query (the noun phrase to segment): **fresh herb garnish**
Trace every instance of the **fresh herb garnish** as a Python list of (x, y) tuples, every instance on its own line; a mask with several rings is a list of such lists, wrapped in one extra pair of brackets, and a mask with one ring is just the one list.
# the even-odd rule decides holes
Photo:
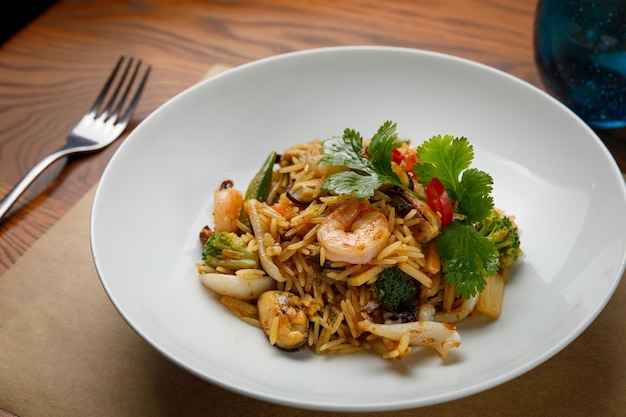
[(440, 258), (443, 260), (443, 270), (446, 283), (454, 287), (456, 293), (466, 298), (472, 297), (485, 288), (485, 277), (494, 275), (499, 270), (499, 252), (495, 245), (487, 239), (476, 232), (471, 223), (464, 222), (457, 219), (445, 228), (437, 239), (436, 244)]
[[(493, 181), (490, 175), (470, 166), (474, 157), (473, 148), (466, 138), (456, 138), (447, 135), (433, 137), (417, 148), (419, 162), (413, 168), (420, 183), (425, 186), (433, 178), (439, 178), (456, 209), (457, 218), (443, 229), (436, 242), (439, 255), (444, 262), (443, 270), (447, 284), (454, 286), (457, 293), (466, 298), (475, 295), (485, 287), (484, 277), (494, 275), (499, 268), (498, 249), (493, 243), (476, 231), (474, 223), (483, 220), (490, 214), (494, 204), (491, 194)], [(391, 168), (392, 151), (400, 145), (396, 131), (396, 124), (389, 121), (384, 123), (373, 137), (367, 149), (367, 156), (363, 155), (363, 139), (359, 133), (351, 129), (346, 129), (342, 137), (334, 137), (324, 141), (321, 151), (324, 156), (319, 163), (346, 167), (350, 169), (333, 174), (322, 184), (322, 190), (340, 195), (354, 194), (360, 200), (370, 198), (382, 184), (391, 184), (410, 192)]]
[(432, 137), (417, 148), (420, 163), (414, 165), (414, 171), (420, 183), (425, 186), (434, 177), (438, 178), (442, 183), (452, 201), (458, 201), (456, 212), (462, 214), (470, 221), (480, 221), (487, 217), (490, 213), (494, 203), (491, 195), (493, 180), (489, 174), (470, 167), (474, 157), (473, 147), (465, 137), (455, 138), (449, 135)]
[(433, 137), (417, 148), (420, 163), (414, 165), (414, 171), (420, 183), (426, 185), (434, 176), (442, 182), (451, 200), (457, 204), (456, 211), (460, 216), (443, 229), (436, 242), (439, 255), (443, 262), (443, 271), (447, 285), (455, 286), (455, 291), (463, 297), (468, 298), (481, 291), (485, 285), (484, 277), (494, 275), (499, 269), (499, 252), (495, 245), (475, 230), (474, 223), (483, 220), (490, 214), (494, 204), (491, 194), (493, 181), (490, 175), (482, 171), (470, 167), (474, 157), (473, 147), (465, 137), (457, 138), (447, 135)]
[(392, 157), (392, 150), (399, 145), (396, 129), (396, 124), (389, 121), (381, 126), (370, 142), (368, 149), (369, 159), (362, 155), (363, 147), (363, 139), (359, 133), (351, 129), (345, 129), (342, 137), (335, 137), (325, 140), (320, 153), (326, 155), (318, 161), (323, 164), (349, 167), (351, 171), (342, 171), (334, 174), (327, 178), (321, 187), (323, 191), (343, 195), (354, 194), (358, 200), (363, 200), (373, 196), (375, 191), (383, 184), (390, 184), (405, 188), (399, 178), (393, 170), (391, 165)]

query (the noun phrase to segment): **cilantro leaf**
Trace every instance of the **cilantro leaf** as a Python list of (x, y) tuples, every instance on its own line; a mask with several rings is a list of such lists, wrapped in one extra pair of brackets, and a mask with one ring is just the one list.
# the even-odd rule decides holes
[(361, 155), (362, 145), (363, 139), (359, 133), (351, 129), (345, 129), (342, 137), (333, 137), (324, 141), (321, 151), (325, 156), (319, 162), (325, 164), (339, 166), (345, 166), (352, 169), (364, 170), (370, 162)]
[(470, 167), (474, 157), (473, 147), (465, 137), (455, 138), (449, 135), (443, 136), (439, 135), (431, 138), (418, 147), (417, 151), (420, 162), (414, 166), (414, 171), (422, 185), (426, 185), (434, 177), (438, 178), (444, 186), (451, 200), (458, 202), (457, 212), (464, 215), (470, 221), (479, 221), (485, 218), (493, 207), (493, 199), (490, 195), (492, 188), (493, 180), (489, 174)]
[(369, 159), (361, 155), (363, 139), (359, 133), (351, 129), (345, 129), (343, 137), (335, 137), (325, 140), (320, 152), (325, 155), (319, 162), (324, 164), (348, 167), (354, 171), (342, 171), (329, 176), (322, 185), (322, 190), (326, 192), (333, 192), (339, 195), (346, 195), (354, 193), (357, 199), (361, 200), (371, 197), (380, 186), (386, 183), (404, 187), (400, 179), (391, 167), (392, 155), (392, 150), (399, 145), (396, 130), (396, 124), (389, 121), (384, 123), (373, 137), (368, 148)]
[(377, 176), (373, 175), (362, 175), (352, 171), (341, 171), (330, 176), (322, 185), (322, 190), (326, 192), (332, 191), (339, 195), (347, 195), (355, 193), (355, 197), (359, 200), (363, 200), (369, 198), (382, 184)]
[(434, 176), (441, 181), (451, 200), (457, 202), (456, 212), (465, 216), (463, 220), (455, 220), (443, 230), (436, 242), (439, 255), (443, 262), (443, 271), (448, 285), (454, 285), (457, 293), (467, 298), (483, 290), (485, 285), (485, 277), (495, 274), (499, 267), (499, 252), (494, 244), (476, 232), (473, 222), (481, 221), (489, 215), (494, 205), (493, 197), (491, 196), (493, 180), (489, 174), (474, 168), (470, 168), (474, 155), (473, 147), (465, 137), (455, 138), (449, 135), (433, 137), (418, 147), (417, 151), (420, 162), (413, 167), (420, 183), (426, 185)]
[(466, 299), (473, 296), (484, 289), (485, 285), (484, 277), (494, 275), (499, 267), (499, 251), (493, 243), (477, 232), (471, 223), (455, 220), (444, 229), (436, 241), (438, 252), (443, 262), (443, 270), (446, 283), (451, 286), (455, 286), (455, 291)]
[(464, 214), (468, 221), (479, 221), (485, 219), (491, 212), (494, 205), (494, 201), (491, 195), (493, 180), (489, 174), (474, 168), (471, 168), (464, 171), (462, 175), (462, 179), (459, 184), (460, 188), (460, 193), (458, 211)]
[(426, 185), (434, 176), (441, 181), (452, 200), (458, 200), (459, 194), (459, 177), (462, 172), (469, 167), (474, 157), (473, 148), (469, 143), (467, 139), (463, 137), (458, 138), (448, 135), (443, 136), (439, 135), (431, 138), (419, 146), (417, 150), (421, 163), (413, 167), (416, 174), (420, 179), (420, 183)]
[(396, 124), (387, 120), (379, 129), (372, 139), (368, 148), (368, 152), (370, 156), (371, 168), (381, 180), (383, 183), (387, 183), (396, 185), (403, 184), (392, 168), (392, 152), (394, 148), (398, 147), (398, 137), (396, 131)]

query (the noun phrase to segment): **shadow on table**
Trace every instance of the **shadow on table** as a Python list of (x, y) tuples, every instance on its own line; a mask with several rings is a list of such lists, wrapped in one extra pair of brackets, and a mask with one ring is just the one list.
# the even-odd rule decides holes
[(5, 7), (0, 15), (0, 44), (2, 44), (17, 32), (42, 13), (56, 1), (54, 0), (25, 0), (20, 2), (11, 2), (11, 7)]

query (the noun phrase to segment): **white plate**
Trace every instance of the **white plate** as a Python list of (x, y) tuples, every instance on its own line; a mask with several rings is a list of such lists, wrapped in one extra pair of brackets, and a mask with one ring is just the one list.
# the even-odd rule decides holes
[[(626, 246), (626, 195), (623, 178), (610, 154), (592, 131), (566, 108), (536, 88), (492, 68), (445, 55), (415, 50), (380, 47), (340, 47), (287, 54), (247, 64), (200, 83), (170, 100), (139, 125), (114, 155), (98, 187), (93, 209), (91, 230), (94, 259), (104, 287), (120, 314), (149, 343), (180, 366), (209, 381), (242, 394), (283, 405), (322, 410), (369, 411), (401, 409), (436, 404), (476, 393), (501, 384), (534, 368), (568, 345), (594, 320), (610, 298), (624, 270)], [(417, 142), (444, 133), (468, 137), (475, 148), (475, 166), (493, 175), (496, 205), (517, 216), (525, 254), (511, 272), (501, 319), (491, 322), (470, 319), (458, 327), (464, 344), (443, 361), (429, 350), (416, 350), (402, 361), (386, 361), (368, 353), (346, 356), (317, 356), (310, 352), (287, 354), (269, 346), (262, 332), (234, 318), (199, 282), (193, 265), (202, 257), (197, 232), (210, 221), (212, 192), (223, 179), (232, 178), (241, 190), (271, 150), (281, 151), (293, 144), (341, 134), (347, 126), (369, 136), (387, 119), (398, 123), (399, 135)]]

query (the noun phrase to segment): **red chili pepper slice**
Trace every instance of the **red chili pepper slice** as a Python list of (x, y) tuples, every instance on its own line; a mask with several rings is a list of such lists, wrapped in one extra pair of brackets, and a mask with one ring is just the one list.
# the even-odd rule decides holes
[(426, 186), (426, 193), (428, 205), (436, 212), (438, 212), (441, 216), (442, 228), (451, 223), (453, 216), (452, 204), (444, 187), (440, 180), (436, 178), (432, 178)]
[(392, 159), (395, 163), (400, 164), (401, 164), (404, 158), (404, 156), (400, 150), (399, 148), (394, 148), (392, 151)]
[(396, 148), (392, 150), (392, 161), (400, 165), (402, 169), (408, 172), (413, 172), (413, 167), (417, 162), (417, 156), (415, 152), (410, 150), (405, 154), (401, 152), (400, 148)]
[(405, 155), (403, 160), (401, 164), (401, 168), (408, 172), (413, 172), (413, 168), (415, 164), (417, 164), (418, 160), (417, 155), (415, 152), (410, 152)]

